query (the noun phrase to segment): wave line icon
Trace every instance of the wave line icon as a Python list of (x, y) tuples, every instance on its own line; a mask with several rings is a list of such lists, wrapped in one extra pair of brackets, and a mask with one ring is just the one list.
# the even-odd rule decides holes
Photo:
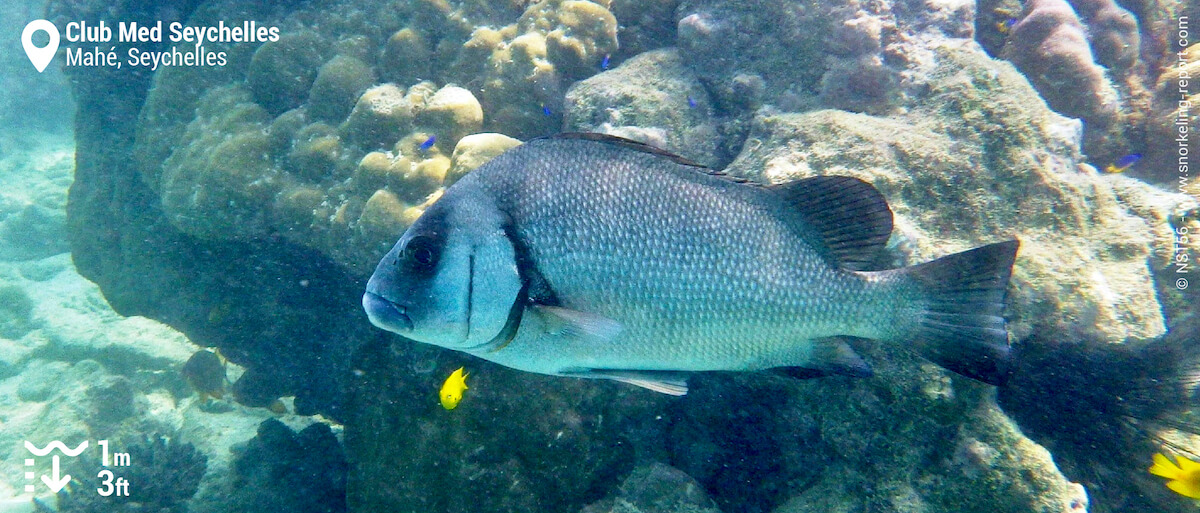
[(40, 457), (48, 454), (53, 450), (57, 448), (68, 457), (75, 457), (82, 453), (88, 446), (88, 441), (84, 441), (73, 450), (68, 449), (66, 445), (61, 442), (56, 440), (47, 445), (44, 449), (39, 449), (29, 441), (25, 441), (25, 447), (33, 454)]

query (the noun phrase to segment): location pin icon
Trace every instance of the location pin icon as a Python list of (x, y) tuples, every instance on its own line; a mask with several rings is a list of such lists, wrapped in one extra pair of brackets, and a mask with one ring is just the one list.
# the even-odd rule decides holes
[[(43, 72), (56, 54), (60, 40), (59, 32), (54, 24), (44, 19), (38, 19), (27, 24), (22, 33), (22, 44), (27, 55), (39, 73)], [(33, 34), (39, 30), (44, 31), (49, 35), (49, 43), (44, 47), (38, 48), (32, 41)]]

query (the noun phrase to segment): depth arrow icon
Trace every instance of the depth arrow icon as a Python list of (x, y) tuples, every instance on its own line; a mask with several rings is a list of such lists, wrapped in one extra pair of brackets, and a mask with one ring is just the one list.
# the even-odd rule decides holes
[(52, 456), (52, 473), (53, 477), (43, 475), (41, 479), (50, 489), (52, 492), (57, 493), (70, 481), (71, 477), (70, 475), (65, 475), (60, 478), (60, 464), (59, 455)]

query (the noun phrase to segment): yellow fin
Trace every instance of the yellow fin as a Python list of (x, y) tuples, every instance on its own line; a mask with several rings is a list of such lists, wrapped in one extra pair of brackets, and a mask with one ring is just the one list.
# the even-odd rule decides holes
[(1200, 499), (1200, 483), (1196, 483), (1194, 478), (1189, 480), (1173, 480), (1167, 483), (1168, 488), (1183, 496), (1195, 499)]
[(1200, 464), (1184, 456), (1176, 455), (1176, 459), (1178, 466), (1183, 473), (1189, 473), (1200, 470)]
[(1173, 463), (1165, 456), (1161, 454), (1155, 453), (1153, 457), (1154, 464), (1148, 469), (1151, 474), (1170, 479), (1176, 479), (1182, 474), (1182, 470)]

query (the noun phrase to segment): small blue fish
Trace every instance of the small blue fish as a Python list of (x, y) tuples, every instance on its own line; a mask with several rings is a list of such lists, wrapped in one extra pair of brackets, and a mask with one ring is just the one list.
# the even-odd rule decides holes
[(697, 107), (697, 103), (695, 99), (691, 96), (690, 95), (687, 97), (687, 101), (690, 108), (695, 108)]
[(610, 61), (610, 55), (606, 54), (603, 59), (601, 63), (601, 69), (603, 70), (607, 70), (609, 69)]
[(548, 106), (544, 105), (542, 105), (542, 113), (547, 117), (548, 117), (552, 116), (552, 112)]
[(431, 136), (421, 144), (418, 149), (423, 152), (427, 151), (435, 144), (436, 140), (436, 136)]
[(1142, 157), (1142, 155), (1138, 153), (1134, 153), (1123, 156), (1114, 163), (1107, 166), (1106, 165), (1105, 172), (1110, 173), (1120, 173), (1126, 171), (1139, 161)]

